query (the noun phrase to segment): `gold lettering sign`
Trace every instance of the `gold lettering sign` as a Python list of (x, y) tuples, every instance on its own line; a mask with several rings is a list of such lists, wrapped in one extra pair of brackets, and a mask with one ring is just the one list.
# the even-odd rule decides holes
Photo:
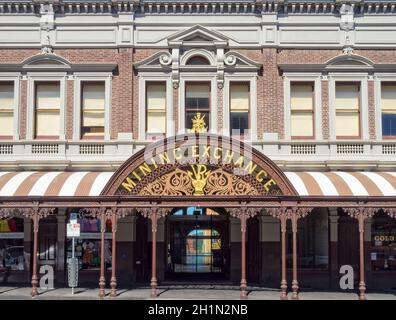
[(231, 174), (243, 177), (247, 175), (255, 182), (252, 186), (257, 185), (261, 185), (261, 193), (268, 193), (278, 184), (266, 171), (246, 155), (242, 155), (235, 151), (216, 146), (206, 145), (191, 145), (187, 147), (178, 147), (159, 153), (137, 166), (122, 183), (120, 187), (128, 192), (132, 192), (139, 185), (145, 182), (147, 178), (152, 179), (160, 179), (160, 176), (155, 177), (155, 170), (164, 165), (176, 165), (179, 171), (184, 173), (193, 191), (193, 195), (205, 195), (205, 187), (214, 171), (218, 172), (219, 168), (226, 170)]

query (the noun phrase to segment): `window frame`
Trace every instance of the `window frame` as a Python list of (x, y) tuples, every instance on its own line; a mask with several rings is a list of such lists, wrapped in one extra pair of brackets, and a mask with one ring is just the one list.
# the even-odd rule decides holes
[[(27, 110), (26, 133), (26, 140), (65, 140), (66, 134), (65, 135), (66, 127), (66, 118), (65, 111), (67, 91), (66, 83), (67, 77), (66, 73), (43, 73), (33, 72), (27, 74), (28, 82), (28, 106)], [(59, 134), (56, 138), (50, 138), (53, 136), (46, 136), (42, 138), (35, 138), (35, 130), (36, 126), (35, 122), (36, 92), (36, 82), (59, 82), (60, 86), (60, 93)]]
[[(168, 111), (167, 84), (166, 80), (162, 80), (152, 81), (149, 80), (145, 82), (145, 89), (144, 93), (145, 95), (144, 99), (145, 103), (145, 118), (144, 116), (145, 124), (145, 134), (147, 139), (150, 136), (162, 135), (166, 136), (166, 135), (168, 131), (168, 125), (167, 121), (168, 115)], [(164, 85), (165, 91), (165, 132), (159, 133), (149, 132), (148, 129), (148, 113), (149, 113), (147, 100), (148, 96), (147, 94), (148, 92), (148, 88), (150, 84), (154, 85), (156, 84), (160, 84)]]
[[(81, 98), (80, 105), (81, 106), (80, 111), (81, 115), (80, 116), (81, 121), (80, 124), (80, 139), (83, 140), (104, 140), (106, 123), (106, 115), (105, 117), (106, 111), (106, 85), (105, 81), (81, 81), (80, 86), (80, 100)], [(104, 121), (103, 134), (93, 135), (85, 135), (83, 130), (84, 110), (83, 96), (84, 92), (84, 87), (87, 83), (92, 84), (103, 84), (104, 86), (104, 96), (105, 94), (104, 103)]]
[[(73, 126), (73, 140), (76, 141), (97, 140), (98, 141), (109, 141), (111, 138), (111, 114), (112, 82), (112, 72), (98, 72), (86, 73), (80, 72), (82, 73), (74, 73), (74, 103)], [(99, 139), (82, 139), (82, 134), (81, 130), (82, 120), (81, 116), (82, 114), (82, 83), (85, 82), (105, 82), (105, 122), (104, 135)]]
[[(37, 127), (38, 111), (40, 111), (37, 107), (37, 103), (38, 85), (42, 85), (58, 83), (59, 85), (59, 101), (60, 99), (59, 108), (59, 121), (61, 121), (61, 107), (62, 101), (61, 103), (62, 96), (61, 92), (62, 90), (62, 86), (61, 82), (56, 80), (52, 81), (42, 80), (38, 80), (34, 82), (34, 103), (33, 101), (34, 107), (33, 129), (33, 138), (36, 140), (55, 140), (60, 139), (61, 133), (61, 128), (59, 125), (59, 135), (38, 135), (37, 132)], [(58, 109), (42, 109), (44, 110), (48, 110), (52, 112)]]
[[(354, 140), (358, 140), (362, 139), (362, 86), (361, 81), (348, 81), (336, 80), (335, 83), (334, 87), (335, 91), (334, 100), (335, 120), (334, 124), (336, 125), (338, 110), (337, 112), (336, 101), (337, 85), (340, 84), (346, 86), (357, 85), (358, 87), (358, 120), (359, 132), (357, 136), (341, 136), (337, 135), (336, 128), (335, 126), (334, 128), (335, 132), (335, 136), (337, 140), (342, 139)], [(341, 113), (342, 112), (343, 112), (347, 113), (349, 109), (342, 109)]]
[(390, 80), (380, 81), (380, 90), (379, 94), (380, 98), (379, 107), (379, 112), (380, 114), (379, 121), (381, 124), (381, 133), (382, 139), (387, 140), (394, 140), (396, 139), (396, 135), (383, 135), (383, 127), (382, 116), (383, 112), (382, 105), (382, 90), (383, 86), (390, 85), (388, 86), (392, 85), (396, 87), (396, 79), (392, 80), (394, 81)]
[[(316, 115), (315, 108), (316, 110), (315, 95), (315, 81), (311, 80), (312, 81), (308, 80), (304, 81), (300, 80), (296, 81), (292, 80), (290, 82), (290, 136), (291, 140), (302, 140), (315, 139), (316, 126), (316, 122), (315, 119)], [(308, 136), (293, 136), (291, 132), (292, 126), (292, 117), (293, 111), (297, 111), (297, 113), (303, 113), (308, 111), (304, 109), (293, 110), (291, 104), (291, 97), (292, 89), (293, 85), (307, 85), (307, 84), (312, 86), (312, 110), (311, 108), (312, 114), (312, 135)]]
[(0, 84), (3, 83), (12, 83), (13, 87), (13, 109), (12, 107), (13, 115), (13, 127), (12, 134), (10, 135), (0, 135), (0, 139), (1, 141), (8, 140), (18, 140), (19, 138), (19, 107), (20, 75), (18, 74), (14, 74), (16, 75), (10, 74), (6, 75), (4, 74), (0, 74)]
[[(305, 141), (309, 142), (314, 141), (319, 141), (323, 140), (323, 126), (321, 125), (323, 120), (322, 99), (322, 89), (323, 81), (328, 80), (322, 73), (316, 72), (283, 72), (283, 108), (284, 140), (292, 142), (297, 142)], [(314, 84), (314, 111), (313, 109), (314, 117), (314, 126), (313, 137), (308, 139), (291, 139), (291, 83), (296, 83), (298, 82), (310, 82)]]
[(210, 80), (206, 81), (202, 80), (196, 81), (187, 80), (184, 84), (184, 128), (183, 128), (187, 133), (190, 128), (186, 128), (187, 113), (192, 111), (197, 112), (197, 111), (189, 108), (186, 102), (187, 102), (187, 88), (189, 84), (204, 85), (208, 85), (209, 91), (209, 103), (208, 108), (200, 110), (209, 114), (209, 120), (208, 131), (206, 132), (210, 132), (211, 128), (213, 127), (212, 124), (212, 84)]

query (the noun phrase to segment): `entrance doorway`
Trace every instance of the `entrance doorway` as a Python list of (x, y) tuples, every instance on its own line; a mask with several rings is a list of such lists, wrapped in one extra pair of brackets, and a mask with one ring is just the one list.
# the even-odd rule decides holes
[(207, 208), (190, 207), (174, 209), (167, 219), (167, 278), (181, 280), (190, 280), (227, 279), (229, 271), (229, 231), (227, 215), (222, 210)]

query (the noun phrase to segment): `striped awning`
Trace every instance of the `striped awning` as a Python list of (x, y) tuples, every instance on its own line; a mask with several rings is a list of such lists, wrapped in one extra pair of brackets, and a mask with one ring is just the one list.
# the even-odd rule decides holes
[(396, 196), (396, 172), (347, 172), (333, 171), (331, 172), (285, 172), (287, 177), (295, 188), (299, 195), (304, 196)]
[(63, 172), (59, 171), (53, 172), (24, 171), (22, 172), (0, 172), (0, 196), (98, 196), (114, 172)]
[[(42, 171), (25, 171), (21, 172), (0, 172), (0, 196), (98, 196), (113, 174), (113, 172), (90, 172), (86, 171), (82, 172)], [(285, 174), (300, 196), (396, 196), (396, 172), (347, 172), (334, 171), (330, 172), (285, 172)]]

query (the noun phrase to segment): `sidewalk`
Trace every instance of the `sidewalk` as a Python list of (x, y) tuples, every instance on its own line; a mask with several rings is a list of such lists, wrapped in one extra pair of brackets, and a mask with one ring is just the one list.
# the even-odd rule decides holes
[[(219, 300), (224, 299), (235, 300), (239, 300), (239, 289), (193, 288), (158, 288), (159, 299), (176, 299), (187, 300), (192, 299), (197, 300), (208, 299)], [(58, 288), (51, 290), (39, 290), (40, 295), (33, 299), (38, 300), (98, 300), (98, 288), (76, 288), (73, 296), (70, 288)], [(305, 292), (300, 292), (300, 300), (357, 300), (359, 296), (355, 293), (347, 292), (323, 292), (319, 291)], [(119, 289), (117, 298), (112, 298), (108, 295), (110, 291), (107, 287), (105, 300), (137, 300), (150, 299), (150, 288)], [(21, 300), (32, 299), (30, 295), (31, 287), (10, 287), (0, 287), (0, 300)], [(279, 290), (259, 288), (261, 289), (249, 291), (248, 299), (257, 300), (279, 300)], [(367, 300), (396, 300), (396, 292), (394, 293), (367, 293)]]

